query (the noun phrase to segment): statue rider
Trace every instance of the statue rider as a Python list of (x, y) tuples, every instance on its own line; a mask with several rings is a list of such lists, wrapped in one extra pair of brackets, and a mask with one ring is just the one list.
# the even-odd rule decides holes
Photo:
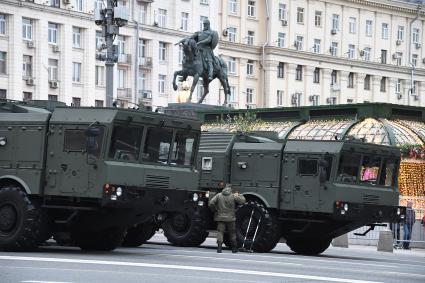
[(200, 50), (202, 54), (203, 59), (206, 64), (207, 69), (208, 73), (208, 81), (213, 81), (213, 64), (214, 56), (213, 49), (217, 46), (218, 40), (218, 33), (210, 28), (210, 22), (207, 18), (203, 22), (203, 30), (195, 33), (190, 38), (194, 39), (197, 43), (197, 45)]

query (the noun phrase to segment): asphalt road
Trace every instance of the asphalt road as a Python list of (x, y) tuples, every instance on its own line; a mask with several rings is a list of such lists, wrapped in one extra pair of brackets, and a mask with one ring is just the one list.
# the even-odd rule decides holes
[(150, 242), (138, 248), (121, 248), (109, 253), (83, 252), (76, 248), (58, 247), (52, 242), (50, 246), (43, 247), (34, 253), (0, 253), (0, 283), (14, 282), (37, 283), (73, 283), (146, 282), (182, 282), (186, 283), (229, 282), (347, 282), (351, 283), (382, 282), (406, 283), (411, 282), (425, 282), (425, 250), (397, 250), (393, 253), (376, 252), (376, 247), (352, 246), (348, 249), (331, 247), (323, 255), (313, 257), (294, 255), (285, 244), (280, 244), (273, 252), (264, 254), (239, 253), (234, 255), (227, 249), (221, 254), (215, 253), (215, 239), (209, 239), (199, 248), (181, 248), (168, 245), (163, 236), (157, 233)]

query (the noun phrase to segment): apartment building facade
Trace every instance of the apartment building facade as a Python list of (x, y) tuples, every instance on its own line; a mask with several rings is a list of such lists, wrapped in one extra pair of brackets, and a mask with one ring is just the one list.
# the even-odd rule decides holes
[[(102, 47), (104, 41), (101, 30), (94, 22), (94, 9), (104, 7), (105, 2), (101, 0), (1, 0), (0, 5), (0, 98), (19, 100), (40, 99), (58, 100), (74, 106), (105, 106), (105, 63), (96, 59), (96, 55), (106, 52)], [(114, 42), (118, 49), (118, 61), (114, 70), (114, 99), (121, 107), (133, 107), (141, 102), (154, 108), (182, 99), (187, 95), (187, 88), (180, 83), (178, 92), (173, 91), (171, 84), (174, 71), (181, 69), (182, 52), (179, 46), (174, 45), (183, 37), (187, 36), (200, 29), (202, 20), (206, 17), (214, 24), (216, 12), (214, 5), (205, 0), (190, 1), (186, 0), (168, 1), (136, 0), (118, 1), (119, 5), (127, 7), (129, 12), (129, 24), (121, 28)]]
[[(129, 22), (115, 39), (119, 54), (114, 73), (114, 99), (122, 107), (132, 107), (141, 102), (154, 108), (186, 100), (191, 82), (180, 84), (177, 92), (172, 89), (173, 72), (181, 69), (182, 49), (175, 45), (181, 38), (201, 29), (201, 21), (207, 17), (220, 35), (220, 42), (215, 52), (227, 62), (231, 92), (227, 102), (234, 108), (344, 104), (348, 103), (381, 102), (425, 106), (425, 22), (424, 9), (418, 11), (416, 1), (400, 0), (213, 0), (122, 0), (118, 4), (129, 8)], [(95, 25), (93, 16), (95, 8), (103, 8), (104, 0), (1, 0), (0, 5), (0, 98), (21, 100), (32, 99), (47, 99), (63, 101), (70, 105), (105, 106), (105, 64), (96, 59), (96, 54), (101, 54), (103, 39), (101, 28)], [(224, 91), (216, 79), (212, 84), (205, 103), (219, 105), (224, 102)], [(193, 96), (194, 102), (200, 94), (203, 87), (197, 87)]]
[(425, 19), (424, 8), (418, 9), (417, 1), (385, 0), (265, 0), (228, 0), (221, 2), (220, 10), (219, 29), (223, 32), (220, 44), (220, 54), (228, 61), (229, 77), (232, 93), (229, 100), (231, 105), (237, 108), (254, 107), (271, 107), (317, 105), (374, 102), (383, 102), (425, 106), (425, 50), (424, 41)]

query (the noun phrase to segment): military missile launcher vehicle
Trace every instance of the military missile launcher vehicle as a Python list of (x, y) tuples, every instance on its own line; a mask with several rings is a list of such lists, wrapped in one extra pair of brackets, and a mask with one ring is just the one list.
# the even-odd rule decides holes
[(73, 243), (82, 249), (93, 250), (113, 250), (124, 240), (125, 245), (138, 246), (151, 235), (156, 225), (176, 213), (182, 214), (187, 210), (195, 211), (199, 206), (204, 205), (204, 194), (198, 190), (199, 175), (194, 167), (200, 134), (200, 123), (196, 120), (173, 117), (161, 114), (115, 108), (87, 108), (59, 107), (47, 110), (40, 101), (36, 107), (28, 104), (0, 101), (0, 250), (17, 251), (33, 249), (54, 235), (63, 240), (59, 235), (65, 233)]
[[(236, 226), (238, 243), (242, 245), (246, 236), (245, 245), (258, 252), (267, 252), (273, 249), (282, 237), (294, 252), (309, 255), (319, 254), (326, 250), (334, 238), (363, 226), (371, 225), (372, 229), (376, 223), (399, 221), (405, 214), (405, 208), (398, 206), (399, 196), (397, 189), (397, 174), (400, 161), (400, 152), (396, 147), (374, 145), (352, 140), (317, 141), (297, 140), (280, 140), (260, 134), (237, 134), (217, 132), (203, 132), (198, 157), (198, 167), (200, 174), (200, 189), (218, 193), (225, 183), (231, 183), (234, 190), (243, 194), (248, 202), (238, 208)], [(171, 225), (163, 230), (171, 243), (183, 245), (190, 243), (185, 237), (184, 233), (176, 234)], [(211, 216), (207, 216), (206, 226), (213, 230)], [(185, 230), (191, 231), (192, 227), (188, 225)], [(255, 236), (257, 225), (259, 230)]]

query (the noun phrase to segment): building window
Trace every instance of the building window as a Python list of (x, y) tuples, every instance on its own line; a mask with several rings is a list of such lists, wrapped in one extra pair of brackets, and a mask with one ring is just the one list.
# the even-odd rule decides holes
[(363, 49), (364, 53), (364, 60), (366, 61), (370, 61), (371, 48), (367, 47)]
[(183, 46), (181, 45), (179, 45), (178, 60), (179, 64), (182, 64), (183, 62), (184, 55)]
[(382, 39), (388, 39), (388, 24), (386, 23), (382, 23), (382, 33), (381, 35)]
[(188, 30), (188, 22), (189, 14), (185, 12), (182, 12), (181, 15), (181, 27), (180, 25), (181, 30), (186, 31)]
[(81, 98), (76, 97), (72, 97), (72, 105), (70, 106), (76, 107), (80, 107), (81, 105)]
[(96, 31), (96, 39), (95, 37), (96, 45), (96, 49), (100, 49), (102, 45), (104, 42), (104, 37), (102, 36), (102, 32), (100, 31)]
[(51, 81), (57, 81), (58, 79), (58, 60), (49, 58), (48, 61), (48, 80)]
[(387, 50), (381, 50), (381, 63), (383, 64), (387, 64)]
[(199, 30), (203, 30), (203, 25), (204, 21), (208, 19), (208, 17), (204, 16), (200, 16), (200, 26)]
[(95, 100), (95, 107), (103, 107), (104, 103), (104, 101), (102, 100)]
[(364, 90), (370, 90), (371, 75), (370, 77), (370, 75), (366, 75), (364, 81)]
[(337, 84), (337, 71), (335, 70), (333, 70), (331, 74), (331, 86), (332, 86)]
[(73, 74), (72, 81), (75, 82), (79, 82), (77, 83), (81, 82), (81, 63), (73, 62)]
[(381, 79), (380, 86), (380, 91), (382, 92), (386, 92), (386, 77), (384, 77)]
[(167, 58), (166, 57), (167, 53), (166, 55), (166, 43), (164, 42), (159, 42), (159, 61), (166, 61)]
[(228, 69), (230, 74), (236, 74), (236, 59), (234, 57), (230, 57), (228, 63)]
[(277, 46), (282, 48), (285, 47), (285, 41), (286, 35), (285, 33), (279, 32), (278, 35)]
[(83, 10), (83, 0), (74, 0), (74, 6), (76, 10), (82, 12)]
[(301, 36), (296, 36), (296, 39), (295, 44), (296, 50), (303, 50), (303, 37)]
[(232, 27), (229, 27), (228, 30), (228, 38), (229, 42), (236, 42), (236, 30), (237, 32), (236, 28)]
[(370, 20), (366, 20), (366, 28), (365, 35), (368, 36), (372, 36), (372, 21)]
[(412, 56), (411, 63), (414, 65), (412, 66), (417, 66), (418, 55), (416, 54), (412, 54)]
[(314, 43), (313, 48), (314, 53), (320, 53), (321, 41), (320, 39), (314, 39)]
[(118, 55), (123, 54), (125, 54), (125, 45), (126, 41), (124, 36), (118, 36), (117, 44), (118, 46)]
[[(138, 51), (139, 53), (138, 55), (140, 59), (141, 57), (143, 62), (143, 58), (147, 57), (146, 56), (147, 41), (144, 39), (139, 39)], [(178, 46), (181, 47), (181, 45)]]
[(279, 62), (277, 68), (277, 77), (280, 78), (284, 78), (284, 64), (283, 62)]
[(332, 56), (337, 56), (337, 52), (338, 44), (337, 42), (332, 42), (330, 48), (330, 52)]
[(140, 23), (142, 24), (146, 24), (147, 20), (147, 5), (143, 5), (143, 3), (140, 7)]
[(0, 50), (0, 74), (1, 74), (5, 75), (7, 70), (6, 65), (7, 67), (7, 53), (5, 52), (1, 52)]
[(413, 88), (411, 89), (411, 93), (412, 95), (416, 95), (417, 94), (418, 82), (419, 81), (413, 81)]
[(400, 92), (401, 94), (401, 89), (402, 81), (401, 79), (398, 79), (395, 86), (395, 93), (399, 94)]
[(320, 11), (315, 11), (315, 26), (317, 27), (321, 27), (321, 26), (322, 20), (321, 22), (322, 16), (322, 12)]
[(248, 16), (251, 17), (255, 17), (255, 1), (249, 0), (248, 3)]
[(253, 89), (251, 88), (247, 88), (246, 91), (246, 103), (249, 104), (253, 104)]
[(99, 11), (103, 9), (104, 5), (103, 7), (103, 0), (95, 0), (94, 3), (94, 8), (95, 10), (99, 10)]
[(302, 65), (297, 65), (296, 70), (296, 75), (295, 79), (299, 81), (302, 81)]
[(402, 59), (403, 53), (401, 52), (396, 52), (396, 65), (401, 66), (402, 64)]
[(349, 20), (349, 33), (354, 34), (356, 33), (356, 18), (352, 17), (350, 17)]
[(105, 84), (105, 67), (103, 66), (96, 66), (95, 69), (95, 85), (98, 86), (104, 86)]
[(122, 69), (118, 69), (118, 83), (117, 88), (122, 89), (124, 89), (126, 84), (126, 70)]
[(31, 78), (32, 76), (32, 56), (24, 55), (23, 56), (23, 70), (22, 68), (23, 74), (22, 72), (23, 78)]
[(254, 43), (254, 33), (255, 35), (254, 31), (248, 31), (247, 40), (247, 44), (249, 45), (253, 45)]
[(284, 91), (282, 90), (277, 90), (277, 106), (282, 106), (283, 104), (283, 97)]
[(335, 14), (333, 14), (332, 17), (332, 29), (336, 31), (339, 30), (339, 15)]
[(236, 14), (237, 12), (237, 0), (229, 0), (229, 12), (233, 14)]
[(163, 9), (159, 9), (158, 12), (158, 26), (161, 27), (165, 28), (166, 27), (167, 11), (168, 10)]
[(355, 45), (351, 44), (348, 45), (348, 50), (347, 54), (349, 59), (354, 59), (355, 53)]
[(352, 72), (350, 72), (348, 76), (348, 82), (347, 87), (349, 88), (353, 88), (354, 86), (354, 73)]
[(227, 102), (234, 102), (235, 100), (235, 95), (236, 91), (234, 86), (229, 86), (229, 93), (227, 98)]
[(397, 35), (397, 40), (403, 41), (404, 35), (404, 26), (398, 26)]
[(313, 78), (313, 82), (316, 83), (320, 83), (320, 68), (316, 68), (314, 69)]
[(420, 43), (419, 38), (419, 36), (420, 32), (418, 28), (413, 28), (412, 37), (413, 44), (414, 43)]
[(0, 99), (7, 99), (7, 90), (5, 89), (0, 89)]
[(248, 60), (247, 63), (247, 75), (249, 76), (253, 76), (254, 74), (254, 61), (252, 60)]
[(32, 40), (32, 33), (33, 25), (32, 20), (25, 18), (23, 18), (22, 21), (22, 36), (24, 40)]
[(58, 101), (58, 96), (56, 95), (48, 95), (48, 100), (51, 101)]
[(48, 43), (53, 44), (57, 44), (58, 26), (58, 24), (48, 22)]
[(297, 10), (297, 23), (303, 24), (304, 22), (304, 8), (298, 7)]
[(312, 95), (309, 97), (309, 101), (310, 100), (312, 105), (315, 106), (319, 105), (319, 95)]
[(81, 32), (82, 32), (81, 28), (75, 27), (73, 27), (73, 47), (76, 48), (80, 48), (82, 47), (81, 40)]
[(6, 16), (4, 14), (0, 14), (0, 35), (5, 35), (6, 33)]
[(32, 100), (32, 92), (23, 92), (23, 101), (27, 101)]
[(286, 20), (287, 16), (286, 8), (286, 4), (282, 3), (279, 3), (279, 19), (282, 20)]

